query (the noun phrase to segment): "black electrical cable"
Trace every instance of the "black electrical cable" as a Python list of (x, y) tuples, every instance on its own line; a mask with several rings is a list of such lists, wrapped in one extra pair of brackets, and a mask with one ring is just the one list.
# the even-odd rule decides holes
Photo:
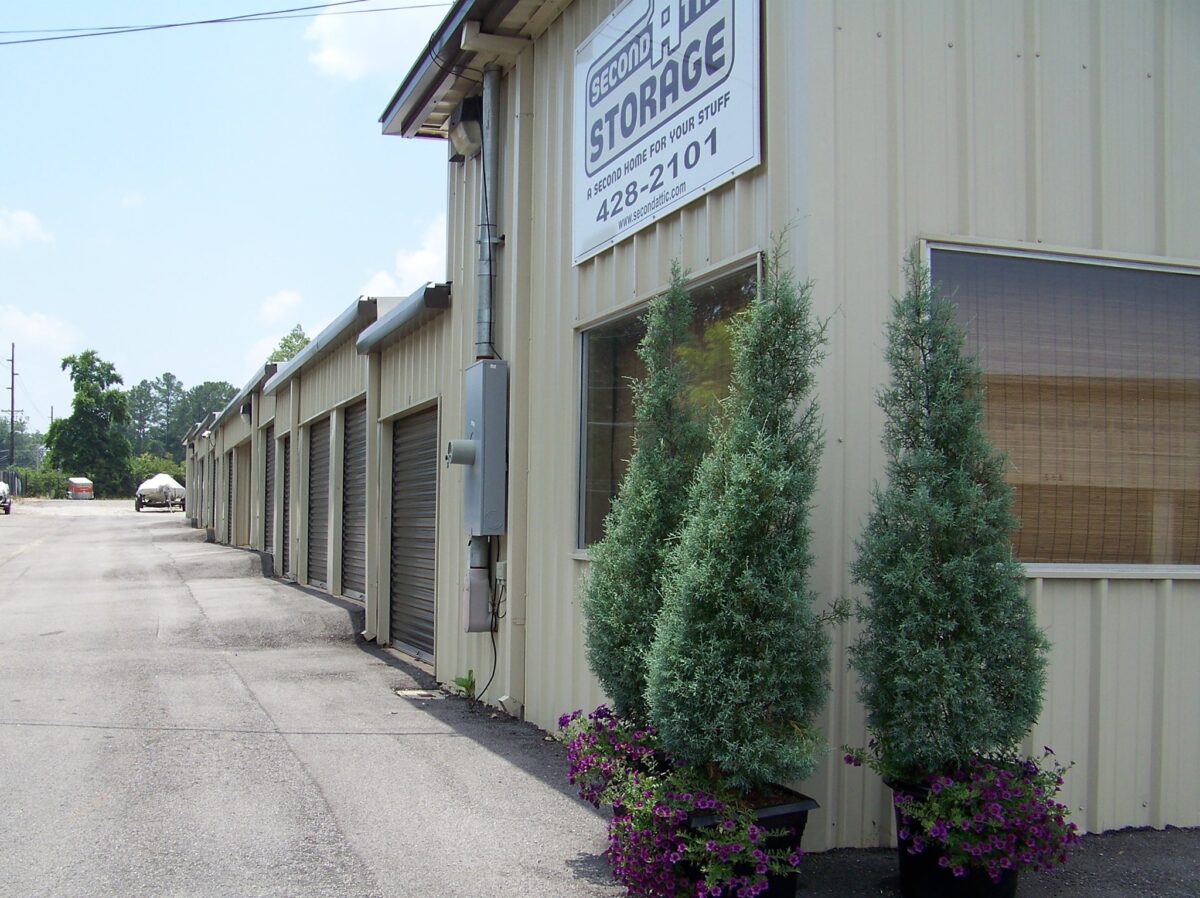
[(335, 7), (363, 3), (369, 0), (339, 0), (335, 2), (210, 19), (148, 25), (126, 26), (103, 26), (91, 29), (75, 28), (0, 31), (0, 34), (48, 34), (52, 36), (0, 41), (1, 46), (36, 43), (172, 29), (199, 25), (234, 24), (314, 17), (321, 14), (332, 15), (371, 14), (383, 12), (445, 7), (450, 4), (444, 2), (419, 4), (360, 10), (334, 10)]
[(498, 667), (498, 652), (496, 640), (496, 632), (498, 628), (498, 623), (505, 615), (501, 614), (499, 610), (504, 601), (503, 597), (506, 592), (506, 582), (502, 580), (491, 605), (491, 619), (490, 634), (493, 653), (493, 666), (491, 674), (487, 683), (477, 694), (481, 698), (493, 681)]
[(438, 56), (436, 51), (430, 46), (426, 48), (427, 54), (436, 67), (445, 73), (462, 79), (474, 84), (481, 85), (483, 81), (468, 77), (462, 73), (469, 71), (482, 73), (481, 70), (472, 68), (467, 66), (460, 66), (456, 69), (443, 62)]

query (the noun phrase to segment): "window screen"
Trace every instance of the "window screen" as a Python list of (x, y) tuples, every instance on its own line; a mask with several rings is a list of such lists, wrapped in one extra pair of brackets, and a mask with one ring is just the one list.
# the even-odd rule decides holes
[[(632, 383), (646, 374), (636, 350), (645, 332), (640, 313), (584, 333), (583, 358), (584, 369), (581, 544), (587, 546), (603, 535), (603, 523), (619, 487), (632, 451), (633, 423), (633, 400)], [(688, 364), (691, 377), (688, 388), (691, 400), (710, 415), (716, 413), (718, 400), (727, 394), (731, 371), (729, 323), (732, 316), (748, 302), (753, 290), (754, 269), (746, 269), (723, 279), (689, 289), (696, 308), (690, 341), (679, 349)]]
[(1027, 562), (1114, 564), (1200, 564), (1200, 275), (1039, 258), (933, 249), (930, 270), (936, 287), (954, 302), (968, 337), (968, 349), (979, 358), (986, 381), (985, 427), (994, 445), (1008, 455), (1008, 473), (1021, 526), (1013, 541), (1018, 559)]

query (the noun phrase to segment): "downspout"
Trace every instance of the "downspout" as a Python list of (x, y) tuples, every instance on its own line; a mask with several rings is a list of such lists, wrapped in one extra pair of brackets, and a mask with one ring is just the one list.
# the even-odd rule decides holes
[(494, 315), (495, 249), (500, 241), (495, 232), (496, 226), (499, 186), (496, 174), (497, 169), (500, 68), (493, 64), (485, 67), (483, 75), (481, 171), (481, 218), (479, 226), (479, 253), (475, 351), (477, 360), (494, 358)]

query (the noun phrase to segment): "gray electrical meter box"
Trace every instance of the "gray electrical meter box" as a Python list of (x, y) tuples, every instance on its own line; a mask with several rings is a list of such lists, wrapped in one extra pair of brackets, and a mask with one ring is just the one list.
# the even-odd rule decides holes
[(507, 429), (508, 420), (507, 395), (507, 362), (498, 360), (482, 360), (466, 369), (464, 392), (465, 417), (463, 439), (452, 441), (447, 450), (447, 463), (464, 464), (464, 525), (471, 536), (503, 535), (506, 531)]

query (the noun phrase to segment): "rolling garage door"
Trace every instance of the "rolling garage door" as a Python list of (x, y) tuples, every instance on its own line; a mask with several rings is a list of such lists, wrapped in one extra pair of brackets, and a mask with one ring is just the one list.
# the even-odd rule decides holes
[(434, 651), (435, 589), (435, 544), (437, 452), (437, 408), (395, 422), (393, 431), (390, 590), (391, 612), (391, 642), (427, 660), (432, 660)]
[(282, 505), (281, 512), (282, 516), (281, 549), (282, 559), (281, 570), (285, 576), (291, 575), (290, 538), (290, 498), (291, 492), (290, 473), (290, 434), (284, 436), (281, 447), (283, 471), (282, 496)]
[(273, 522), (274, 518), (273, 507), (274, 494), (275, 458), (274, 425), (266, 429), (264, 440), (265, 444), (264, 504), (264, 530), (263, 543), (264, 551), (268, 554), (273, 554), (274, 549), (273, 536)]
[(234, 463), (234, 453), (231, 451), (226, 454), (227, 488), (227, 502), (225, 510), (225, 543), (232, 545), (232, 525), (234, 512), (233, 503)]
[(328, 588), (329, 487), (330, 453), (330, 420), (326, 418), (311, 425), (309, 429), (308, 514), (308, 542), (307, 577), (310, 584), (324, 588)]
[(367, 473), (366, 460), (367, 420), (366, 401), (347, 408), (345, 416), (343, 464), (342, 552), (342, 593), (365, 597), (366, 551), (366, 485)]

